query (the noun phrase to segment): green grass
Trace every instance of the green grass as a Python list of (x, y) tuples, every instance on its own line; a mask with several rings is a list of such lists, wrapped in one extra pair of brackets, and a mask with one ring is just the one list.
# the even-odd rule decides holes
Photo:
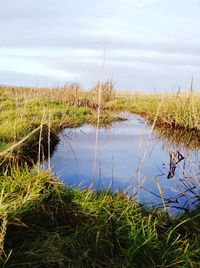
[(119, 111), (123, 109), (143, 116), (147, 118), (150, 122), (162, 128), (169, 128), (194, 131), (200, 132), (200, 93), (191, 92), (185, 93), (173, 93), (154, 94), (156, 93), (148, 94), (139, 94), (134, 93), (126, 94), (122, 94), (107, 104), (107, 109)]
[[(2, 126), (0, 129), (0, 153), (16, 144), (40, 126), (42, 127), (28, 139), (27, 139), (8, 155), (5, 156), (8, 158), (7, 162), (11, 159), (17, 159), (22, 160), (27, 159), (27, 162), (31, 162), (31, 160), (37, 160), (39, 146), (42, 145), (42, 153), (47, 156), (48, 140), (48, 131), (51, 137), (50, 142), (52, 151), (58, 141), (58, 137), (56, 138), (57, 133), (62, 129), (66, 127), (77, 127), (85, 123), (96, 124), (97, 118), (97, 110), (93, 108), (95, 102), (88, 93), (81, 91), (73, 97), (74, 91), (70, 87), (68, 88), (55, 90), (51, 89), (11, 88), (2, 87), (0, 93), (0, 122)], [(100, 121), (101, 124), (107, 124), (114, 121), (110, 114), (102, 110)], [(2, 158), (0, 154), (0, 162), (6, 162)], [(87, 101), (84, 100), (92, 100), (92, 105)]]
[(0, 179), (1, 203), (1, 234), (0, 238), (1, 244), (1, 264), (5, 267), (198, 267), (200, 255), (200, 231), (197, 227), (200, 219), (199, 212), (186, 218), (173, 220), (167, 217), (161, 212), (149, 210), (126, 197), (121, 193), (116, 194), (101, 192), (95, 194), (89, 189), (85, 190), (71, 189), (61, 185), (46, 172), (39, 172), (35, 169), (26, 168), (22, 170), (16, 169), (9, 175), (5, 173)]
[[(84, 123), (91, 123), (96, 124), (97, 118), (98, 96), (96, 87), (88, 93), (80, 89), (74, 92), (74, 88), (70, 87), (63, 89), (37, 89), (15, 88), (1, 88), (0, 97), (0, 121), (3, 126), (0, 130), (0, 149), (2, 150), (15, 143), (24, 137), (33, 130), (42, 124), (50, 126), (52, 131), (56, 132), (65, 127), (77, 127)], [(138, 94), (134, 93), (111, 96), (110, 90), (107, 90), (109, 94), (105, 94), (105, 89), (103, 89), (100, 123), (110, 123), (114, 120), (111, 116), (112, 113), (120, 112), (124, 110), (141, 115), (147, 118), (149, 122), (162, 129), (177, 129), (192, 133), (199, 137), (200, 133), (200, 95), (194, 92), (170, 94)]]
[[(0, 131), (0, 141), (3, 143), (18, 141), (35, 128), (41, 124), (48, 124), (50, 119), (50, 124), (52, 128), (58, 130), (63, 127), (70, 127), (79, 126), (84, 123), (96, 122), (96, 110), (91, 107), (90, 103), (83, 101), (86, 99), (91, 99), (89, 93), (84, 92), (83, 97), (80, 93), (81, 97), (77, 96), (77, 101), (75, 98), (72, 102), (71, 95), (70, 86), (69, 89), (60, 89), (55, 90), (51, 89), (39, 90), (28, 88), (1, 88), (0, 95), (0, 122), (4, 124)], [(104, 123), (104, 116), (108, 120), (109, 114), (103, 113), (101, 119)]]

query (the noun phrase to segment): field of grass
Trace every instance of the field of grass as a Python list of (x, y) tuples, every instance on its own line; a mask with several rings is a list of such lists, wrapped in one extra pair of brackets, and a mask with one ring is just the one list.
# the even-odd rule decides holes
[(138, 114), (148, 119), (152, 123), (163, 128), (168, 128), (177, 129), (185, 131), (196, 131), (199, 135), (200, 131), (200, 94), (196, 92), (190, 91), (189, 92), (167, 93), (157, 94), (153, 93), (149, 94), (135, 93), (130, 93), (120, 94), (112, 101), (108, 102), (107, 108), (111, 110), (118, 110), (125, 109), (130, 112)]
[(77, 189), (70, 189), (60, 184), (46, 172), (37, 173), (37, 169), (15, 169), (9, 174), (3, 174), (0, 179), (1, 199), (1, 225), (0, 242), (1, 262), (4, 267), (198, 267), (200, 255), (199, 239), (200, 233), (198, 222), (200, 217), (197, 213), (173, 221), (163, 213), (155, 210), (151, 211), (124, 196), (122, 193), (115, 194), (103, 192), (95, 194), (90, 189), (81, 191)]
[(79, 86), (74, 84), (61, 89), (52, 89), (0, 88), (0, 158), (1, 162), (0, 171), (0, 266), (5, 267), (168, 267), (199, 267), (200, 251), (200, 212), (199, 208), (189, 214), (184, 214), (178, 218), (173, 219), (163, 211), (153, 210), (148, 209), (120, 193), (116, 194), (105, 192), (93, 193), (91, 189), (83, 190), (68, 187), (61, 184), (47, 171), (40, 171), (37, 165), (30, 165), (31, 160), (42, 160), (42, 155), (49, 155), (58, 141), (57, 134), (63, 127), (75, 127), (85, 123), (101, 124), (113, 122), (112, 114), (117, 112), (128, 111), (139, 114), (147, 118), (154, 125), (162, 128), (193, 133), (199, 138), (200, 97), (197, 93), (155, 94), (119, 94), (112, 92), (112, 84), (106, 83), (86, 92)]
[[(12, 148), (6, 156), (8, 159), (17, 158), (26, 158), (26, 161), (37, 158), (39, 145), (41, 145), (41, 149), (46, 156), (48, 147), (53, 149), (58, 141), (57, 138), (57, 133), (62, 129), (66, 127), (77, 127), (85, 123), (97, 124), (97, 104), (98, 98), (96, 97), (95, 88), (88, 94), (76, 85), (72, 85), (63, 89), (43, 89), (21, 88), (0, 88), (0, 120), (1, 124), (0, 133), (0, 151), (5, 151), (7, 154), (7, 149)], [(102, 112), (100, 118), (100, 124), (108, 124), (115, 120), (102, 108)], [(104, 94), (102, 100), (110, 97)], [(48, 141), (49, 140), (50, 146), (48, 146)], [(33, 136), (29, 134), (33, 132)], [(0, 152), (0, 160), (2, 153)]]

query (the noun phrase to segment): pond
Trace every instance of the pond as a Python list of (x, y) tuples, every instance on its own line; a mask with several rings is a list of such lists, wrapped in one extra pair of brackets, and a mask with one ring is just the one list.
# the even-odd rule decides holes
[(113, 123), (112, 126), (102, 127), (97, 130), (93, 125), (84, 125), (78, 128), (65, 129), (60, 135), (60, 141), (55, 150), (51, 158), (51, 165), (53, 173), (57, 176), (66, 184), (72, 186), (79, 186), (80, 188), (91, 187), (96, 191), (102, 189), (115, 192), (122, 191), (133, 197), (138, 201), (152, 207), (153, 206), (162, 207), (163, 203), (172, 210), (183, 210), (188, 211), (194, 207), (199, 201), (199, 164), (199, 150), (194, 148), (187, 148), (182, 144), (176, 145), (166, 138), (160, 138), (159, 133), (152, 129), (142, 117), (126, 113), (120, 114), (128, 120)]

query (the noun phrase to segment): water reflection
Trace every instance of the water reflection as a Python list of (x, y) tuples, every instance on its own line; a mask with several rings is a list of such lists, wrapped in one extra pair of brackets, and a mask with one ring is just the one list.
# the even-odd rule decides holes
[(176, 147), (180, 147), (183, 146), (187, 149), (192, 150), (196, 150), (200, 149), (200, 134), (198, 131), (194, 130), (189, 131), (187, 130), (181, 130), (169, 128), (160, 128), (156, 127), (155, 130), (155, 131), (160, 139), (164, 139), (166, 143), (168, 143), (170, 146), (175, 145)]
[(169, 179), (174, 177), (176, 168), (179, 163), (180, 162), (184, 159), (185, 159), (181, 153), (177, 150), (176, 152), (171, 152), (170, 150), (169, 155), (170, 163), (169, 172), (167, 178)]
[(93, 186), (95, 190), (104, 188), (116, 191), (123, 191), (136, 198), (141, 202), (151, 206), (162, 206), (163, 202), (158, 187), (154, 180), (157, 178), (159, 185), (162, 190), (166, 205), (175, 209), (189, 210), (199, 202), (199, 151), (195, 148), (190, 149), (181, 143), (177, 144), (171, 143), (169, 139), (160, 138), (160, 133), (153, 131), (151, 127), (140, 117), (134, 115), (126, 114), (124, 116), (128, 117), (128, 121), (117, 122), (113, 123), (111, 127), (99, 129), (98, 138), (98, 144), (96, 144), (96, 130), (93, 126), (85, 125), (79, 128), (65, 129), (61, 134), (61, 140), (56, 149), (51, 159), (52, 168), (54, 173), (68, 185), (78, 185), (83, 188)]

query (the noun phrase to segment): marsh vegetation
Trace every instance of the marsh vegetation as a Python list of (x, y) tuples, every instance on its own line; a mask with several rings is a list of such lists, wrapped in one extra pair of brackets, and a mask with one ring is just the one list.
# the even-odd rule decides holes
[[(178, 92), (171, 94), (154, 94), (122, 93), (114, 92), (112, 83), (108, 82), (104, 84), (98, 84), (87, 92), (78, 84), (69, 85), (62, 88), (52, 89), (18, 88), (0, 87), (0, 159), (1, 163), (0, 170), (0, 260), (2, 267), (199, 267), (200, 251), (200, 237), (199, 224), (200, 220), (199, 203), (195, 203), (192, 210), (186, 210), (177, 217), (170, 213), (160, 185), (159, 180), (155, 180), (162, 206), (148, 207), (137, 202), (136, 196), (126, 195), (122, 190), (114, 191), (110, 188), (96, 191), (91, 187), (82, 189), (63, 184), (53, 175), (50, 163), (51, 155), (60, 139), (59, 133), (65, 129), (74, 129), (85, 124), (97, 126), (94, 142), (99, 138), (99, 128), (103, 125), (111, 125), (115, 121), (123, 120), (123, 116), (112, 116), (121, 112), (130, 112), (144, 117), (151, 132), (155, 130), (158, 136), (171, 137), (167, 140), (198, 152), (200, 141), (200, 95), (191, 89), (187, 93)], [(192, 193), (199, 202), (199, 187)], [(198, 171), (195, 175), (196, 184), (199, 183)], [(46, 170), (41, 166), (45, 160)], [(171, 155), (171, 166), (174, 159)]]

